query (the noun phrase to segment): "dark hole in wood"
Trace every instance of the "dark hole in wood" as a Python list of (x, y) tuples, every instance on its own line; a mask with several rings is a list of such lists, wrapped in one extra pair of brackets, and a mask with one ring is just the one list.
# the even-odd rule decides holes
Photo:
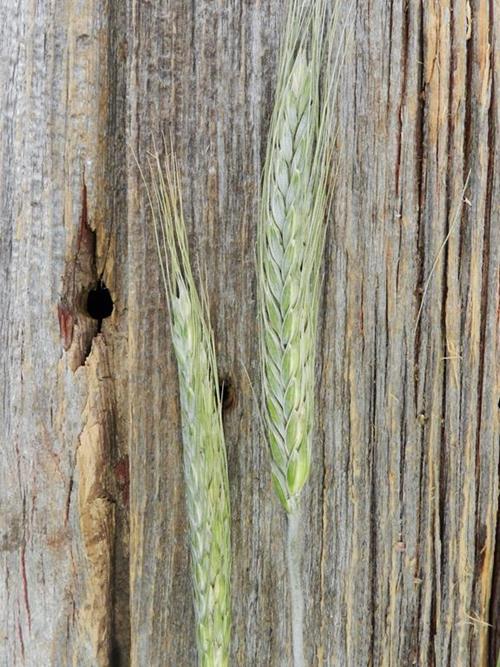
[(221, 402), (222, 410), (225, 411), (231, 409), (235, 405), (236, 399), (236, 392), (233, 381), (229, 376), (224, 376), (219, 382), (219, 393)]
[(109, 290), (106, 286), (103, 281), (99, 281), (96, 286), (89, 291), (87, 298), (87, 312), (90, 317), (96, 320), (101, 320), (111, 316), (113, 309), (113, 302)]

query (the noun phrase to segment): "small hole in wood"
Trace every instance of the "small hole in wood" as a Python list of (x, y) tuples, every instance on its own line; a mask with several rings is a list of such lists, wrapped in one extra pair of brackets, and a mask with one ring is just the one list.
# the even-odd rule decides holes
[(90, 317), (96, 320), (101, 320), (111, 316), (113, 309), (113, 302), (109, 290), (101, 279), (89, 292), (87, 298), (87, 312)]
[(221, 402), (222, 410), (224, 411), (229, 410), (235, 405), (236, 401), (236, 392), (234, 384), (232, 380), (229, 376), (224, 376), (219, 382), (219, 393)]

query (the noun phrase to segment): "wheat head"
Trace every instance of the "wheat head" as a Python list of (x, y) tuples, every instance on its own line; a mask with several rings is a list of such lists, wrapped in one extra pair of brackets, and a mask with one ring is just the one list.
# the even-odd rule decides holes
[(335, 32), (340, 3), (334, 3), (333, 14), (326, 30), (327, 0), (291, 0), (280, 59), (277, 86), (263, 174), (262, 198), (258, 236), (258, 272), (263, 398), (267, 438), (271, 455), (273, 485), (284, 508), (289, 514), (295, 510), (310, 471), (315, 387), (315, 352), (321, 261), (323, 252), (327, 201), (326, 187), (331, 153), (332, 102), (336, 89), (342, 54), (340, 45), (335, 50), (330, 36)]
[(156, 241), (169, 308), (172, 338), (179, 378), (184, 469), (191, 556), (191, 565), (197, 633), (198, 662), (201, 667), (224, 667), (229, 665), (231, 612), (230, 605), (230, 507), (227, 465), (213, 336), (209, 321), (204, 292), (199, 298), (191, 268), (182, 204), (179, 172), (174, 156), (167, 157), (163, 166), (158, 155), (154, 155), (150, 160), (151, 189), (148, 194), (153, 216)]

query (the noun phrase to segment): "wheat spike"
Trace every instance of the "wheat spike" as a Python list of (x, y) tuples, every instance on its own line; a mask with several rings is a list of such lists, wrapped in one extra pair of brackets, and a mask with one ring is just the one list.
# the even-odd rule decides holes
[(184, 469), (190, 537), (191, 564), (197, 632), (198, 664), (202, 667), (224, 667), (229, 665), (231, 612), (230, 607), (230, 507), (227, 465), (213, 336), (209, 322), (204, 293), (199, 297), (191, 269), (182, 205), (179, 173), (174, 156), (167, 157), (163, 166), (156, 154), (150, 161), (151, 189), (148, 194), (153, 215), (156, 241), (169, 307), (172, 337), (179, 377)]
[(290, 76), (290, 87), (285, 91), (283, 109), (277, 129), (276, 146), (270, 166), (269, 199), (263, 216), (261, 265), (264, 341), (264, 380), (265, 408), (268, 440), (272, 456), (272, 472), (275, 489), (286, 510), (291, 511), (309, 472), (310, 458), (311, 402), (311, 377), (308, 371), (313, 350), (306, 307), (303, 298), (311, 280), (304, 274), (310, 269), (304, 264), (308, 241), (307, 235), (312, 231), (303, 224), (310, 214), (311, 125), (314, 121), (311, 100), (311, 69), (302, 50), (297, 54)]
[[(292, 0), (282, 49), (275, 102), (264, 169), (262, 200), (258, 238), (258, 262), (264, 407), (268, 443), (271, 452), (273, 485), (286, 512), (293, 512), (310, 471), (314, 402), (314, 366), (321, 260), (324, 243), (324, 222), (327, 199), (325, 187), (329, 167), (332, 88), (338, 80), (339, 57), (331, 58), (331, 46), (325, 34), (326, 3), (322, 0), (308, 2)], [(327, 69), (326, 84), (322, 86), (321, 69), (324, 63)], [(334, 13), (333, 24), (338, 16)]]
[(328, 199), (326, 185), (331, 166), (331, 143), (332, 111), (344, 54), (344, 32), (339, 36), (336, 28), (340, 10), (340, 0), (334, 0), (329, 27), (325, 30), (328, 0), (290, 0), (284, 40), (281, 50), (277, 86), (263, 173), (262, 197), (258, 231), (258, 282), (263, 402), (267, 439), (271, 456), (271, 470), (274, 488), (288, 516), (287, 562), (290, 598), (293, 667), (305, 667), (303, 639), (303, 595), (301, 580), (302, 531), (298, 512), (300, 496), (310, 472), (314, 418), (315, 354), (321, 269)]

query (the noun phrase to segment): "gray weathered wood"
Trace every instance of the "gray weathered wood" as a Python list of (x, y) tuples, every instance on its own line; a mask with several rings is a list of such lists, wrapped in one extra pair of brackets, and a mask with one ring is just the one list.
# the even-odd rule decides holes
[[(252, 388), (258, 393), (254, 252), (259, 179), (270, 113), (284, 5), (276, 0), (99, 2), (4, 0), (0, 6), (0, 346), (2, 398), (0, 410), (0, 665), (195, 665), (175, 369), (146, 199), (131, 149), (142, 159), (164, 133), (172, 132), (182, 172), (192, 254), (206, 276), (221, 374), (231, 385), (224, 416), (229, 458), (233, 522), (233, 665), (289, 666), (284, 516), (271, 490), (267, 458)], [(423, 3), (378, 0), (356, 4), (354, 35), (347, 55), (336, 117), (339, 127), (336, 149), (341, 165), (328, 232), (318, 359), (318, 401), (313, 473), (303, 503), (307, 664), (324, 666), (413, 665), (493, 666), (499, 650), (500, 563), (494, 571), (499, 457), (497, 397), (499, 196), (498, 5), (481, 0), (433, 0)], [(101, 276), (111, 291), (115, 310), (101, 327), (86, 314), (86, 294)]]

